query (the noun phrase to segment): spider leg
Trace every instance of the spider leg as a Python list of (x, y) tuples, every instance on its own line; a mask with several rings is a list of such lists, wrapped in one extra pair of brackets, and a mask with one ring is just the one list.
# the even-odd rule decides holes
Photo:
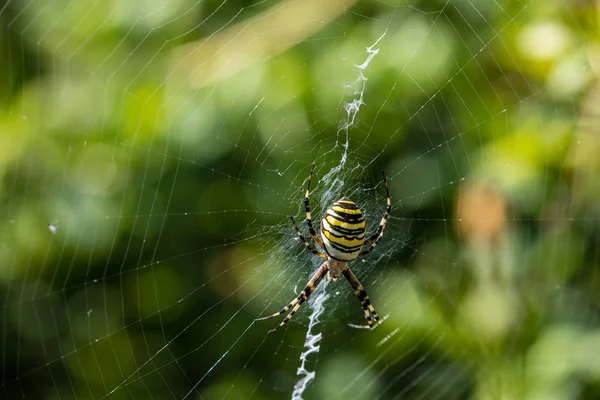
[(374, 242), (368, 249), (361, 252), (358, 256), (364, 256), (372, 252), (377, 245), (383, 237), (383, 232), (386, 226), (389, 215), (391, 211), (391, 201), (387, 179), (384, 172), (382, 171), (383, 176), (383, 180), (385, 185), (387, 197), (387, 204), (386, 211), (375, 233), (371, 236), (365, 241), (364, 245), (368, 245), (369, 243)]
[(352, 287), (362, 306), (368, 323), (368, 328), (373, 328), (373, 320), (378, 321), (379, 317), (373, 306), (370, 301), (369, 297), (364, 289), (362, 285), (354, 275), (349, 268), (345, 268), (342, 272)]
[(302, 304), (306, 301), (322, 280), (328, 270), (327, 263), (322, 263), (324, 264), (320, 267), (309, 281), (306, 286), (294, 300), (293, 300), (280, 311), (279, 312), (265, 317), (259, 318), (256, 320), (264, 320), (281, 315), (293, 307), (293, 309), (279, 325), (268, 332), (271, 333), (275, 331), (286, 324), (298, 310)]
[(377, 230), (374, 234), (364, 241), (363, 246), (367, 246), (372, 242), (377, 239), (378, 236), (379, 238), (379, 233)]
[(293, 217), (291, 215), (290, 218), (295, 229), (298, 235), (298, 236), (308, 250), (314, 254), (325, 259), (328, 257), (323, 253), (313, 248), (303, 236), (298, 227)]
[(324, 245), (322, 241), (318, 236), (312, 224), (312, 219), (310, 210), (309, 201), (310, 186), (311, 180), (315, 166), (313, 162), (307, 183), (304, 201), (307, 223), (309, 231), (317, 244), (323, 249), (325, 249)]

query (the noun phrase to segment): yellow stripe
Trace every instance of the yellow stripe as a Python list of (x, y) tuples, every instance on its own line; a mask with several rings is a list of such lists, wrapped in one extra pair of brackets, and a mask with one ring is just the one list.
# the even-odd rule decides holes
[(354, 202), (350, 200), (343, 200), (341, 199), (337, 202), (341, 203), (352, 204), (354, 204)]
[(335, 205), (331, 207), (332, 210), (336, 212), (340, 212), (348, 214), (362, 214), (360, 210), (358, 209), (348, 209), (337, 206), (336, 207)]
[(365, 228), (367, 222), (363, 221), (358, 223), (348, 223), (340, 221), (329, 215), (326, 216), (326, 221), (333, 227), (339, 227), (352, 230), (355, 229)]
[(331, 242), (340, 244), (347, 247), (354, 247), (362, 245), (364, 243), (364, 239), (360, 239), (348, 240), (344, 238), (337, 237), (333, 235), (329, 232), (324, 230), (323, 232), (326, 238), (331, 241)]

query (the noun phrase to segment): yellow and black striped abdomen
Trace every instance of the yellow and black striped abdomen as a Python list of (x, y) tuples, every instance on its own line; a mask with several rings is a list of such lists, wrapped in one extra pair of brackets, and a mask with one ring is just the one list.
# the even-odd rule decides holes
[(324, 243), (327, 254), (334, 259), (342, 261), (350, 261), (357, 258), (363, 246), (365, 239), (365, 220), (363, 214), (355, 203), (345, 197), (332, 205), (326, 212), (321, 223), (321, 236)]

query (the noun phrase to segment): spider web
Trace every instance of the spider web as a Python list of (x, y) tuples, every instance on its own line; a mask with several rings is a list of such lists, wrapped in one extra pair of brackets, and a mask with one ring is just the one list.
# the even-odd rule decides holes
[[(596, 105), (598, 48), (593, 33), (597, 11), (592, 2), (478, 1), (212, 1), (180, 0), (135, 2), (8, 0), (0, 2), (2, 88), (0, 92), (0, 274), (2, 362), (0, 392), (4, 398), (198, 398), (415, 398), (596, 398), (600, 390), (598, 307), (598, 209)], [(323, 260), (305, 251), (287, 217), (293, 214), (308, 239), (302, 199), (311, 163), (316, 165), (310, 195), (315, 224), (331, 203), (346, 195), (365, 213), (368, 234), (376, 229), (387, 204), (380, 170), (387, 172), (393, 209), (383, 239), (373, 253), (350, 264), (383, 320), (372, 331), (351, 327), (366, 324), (360, 304), (346, 281), (324, 282), (285, 327), (267, 334), (283, 317), (259, 322), (254, 319), (275, 312), (297, 295)]]

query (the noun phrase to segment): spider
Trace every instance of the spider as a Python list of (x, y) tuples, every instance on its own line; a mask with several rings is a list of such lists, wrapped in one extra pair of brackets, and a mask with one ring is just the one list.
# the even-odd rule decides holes
[[(330, 206), (325, 213), (321, 222), (320, 229), (321, 239), (317, 235), (312, 225), (309, 202), (310, 184), (315, 165), (313, 163), (308, 179), (304, 201), (308, 229), (318, 246), (326, 252), (324, 253), (316, 249), (304, 238), (292, 216), (289, 217), (299, 237), (308, 251), (326, 260), (315, 273), (298, 296), (277, 313), (256, 320), (264, 320), (281, 315), (293, 307), (291, 311), (280, 324), (269, 332), (273, 332), (287, 323), (309, 297), (326, 275), (328, 280), (336, 281), (339, 276), (343, 274), (348, 281), (362, 305), (368, 325), (359, 327), (369, 329), (373, 327), (373, 320), (378, 321), (379, 317), (371, 303), (364, 288), (348, 267), (348, 262), (371, 253), (383, 237), (383, 232), (386, 226), (391, 207), (391, 202), (387, 180), (384, 172), (382, 171), (387, 197), (387, 205), (385, 213), (375, 233), (365, 240), (365, 230), (366, 224), (362, 213), (354, 202), (344, 197)], [(371, 243), (367, 250), (362, 249)]]

